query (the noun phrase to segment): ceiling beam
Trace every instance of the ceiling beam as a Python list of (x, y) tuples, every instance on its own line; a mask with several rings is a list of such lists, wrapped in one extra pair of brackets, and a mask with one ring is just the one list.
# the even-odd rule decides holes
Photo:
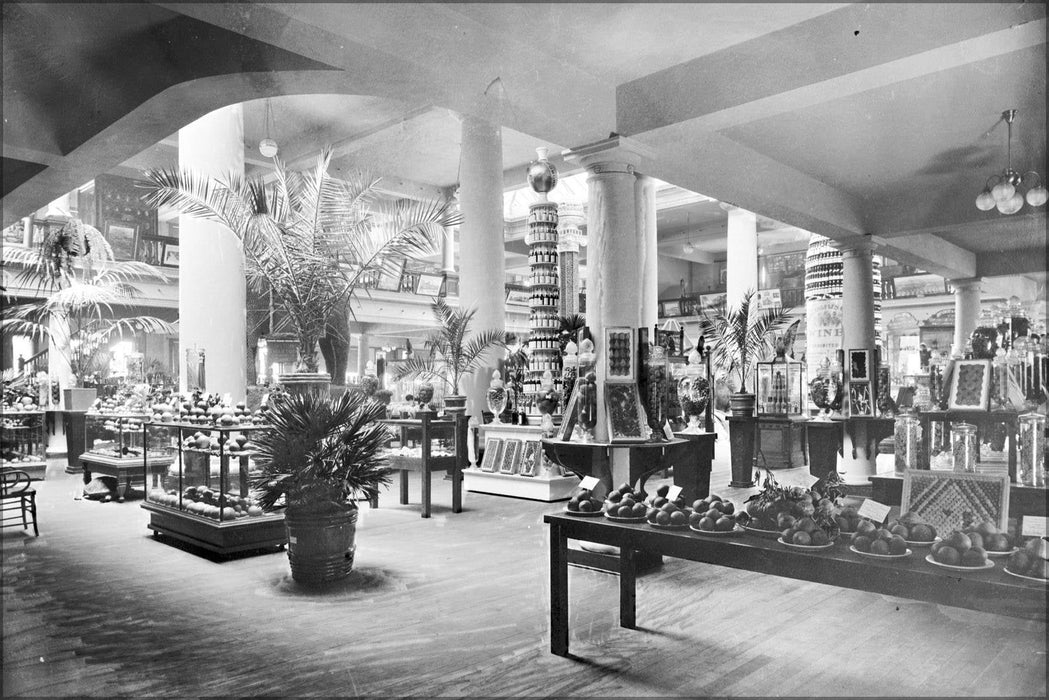
[(932, 234), (919, 234), (908, 237), (887, 239), (872, 235), (875, 252), (902, 263), (915, 266), (948, 279), (963, 279), (977, 276), (976, 255), (970, 251)]
[(1036, 280), (1020, 275), (1011, 275), (1007, 277), (987, 277), (982, 280), (981, 286), (985, 295), (991, 295), (1007, 299), (1015, 294), (1023, 302), (1029, 302), (1036, 299), (1040, 290), (1040, 286)]
[(978, 258), (974, 276), (991, 277), (1037, 273), (1045, 274), (1047, 267), (1047, 249), (1043, 246), (992, 253), (981, 253)]

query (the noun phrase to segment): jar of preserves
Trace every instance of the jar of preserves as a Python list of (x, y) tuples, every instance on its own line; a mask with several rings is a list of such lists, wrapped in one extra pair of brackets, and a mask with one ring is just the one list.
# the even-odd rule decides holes
[(1023, 486), (1046, 487), (1045, 458), (1045, 438), (1046, 416), (1032, 412), (1018, 416), (1018, 430), (1019, 436), (1018, 449), (1017, 480)]
[(968, 423), (956, 423), (951, 426), (951, 447), (954, 466), (954, 471), (959, 472), (975, 473), (978, 450), (976, 426)]
[(917, 469), (922, 430), (920, 421), (914, 414), (902, 414), (895, 419), (894, 428), (894, 439), (895, 471), (900, 474), (906, 470)]

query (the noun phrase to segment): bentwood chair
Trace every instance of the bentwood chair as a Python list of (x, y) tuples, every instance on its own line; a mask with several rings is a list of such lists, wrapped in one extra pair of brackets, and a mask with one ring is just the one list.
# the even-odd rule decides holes
[(0, 469), (0, 517), (0, 527), (10, 527), (21, 523), (23, 529), (28, 529), (29, 522), (31, 516), (35, 537), (39, 535), (37, 524), (37, 512), (35, 500), (36, 492), (31, 486), (30, 475), (23, 471), (9, 468)]

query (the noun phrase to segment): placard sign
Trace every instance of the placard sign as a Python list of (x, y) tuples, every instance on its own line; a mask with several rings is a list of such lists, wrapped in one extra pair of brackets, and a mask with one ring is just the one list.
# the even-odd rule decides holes
[(871, 499), (866, 499), (861, 505), (857, 511), (859, 516), (867, 518), (876, 523), (883, 523), (887, 517), (890, 511), (890, 506), (882, 504)]
[(585, 476), (580, 482), (579, 486), (580, 488), (592, 491), (600, 482), (598, 478), (593, 476)]
[(820, 480), (820, 477), (815, 476), (806, 472), (787, 473), (781, 477), (777, 477), (780, 481), (788, 485), (809, 489)]
[(1021, 536), (1026, 537), (1045, 537), (1047, 533), (1047, 522), (1049, 519), (1030, 516), (1022, 516), (1022, 525)]
[(682, 491), (682, 487), (675, 485), (670, 485), (666, 498), (672, 502), (679, 497)]

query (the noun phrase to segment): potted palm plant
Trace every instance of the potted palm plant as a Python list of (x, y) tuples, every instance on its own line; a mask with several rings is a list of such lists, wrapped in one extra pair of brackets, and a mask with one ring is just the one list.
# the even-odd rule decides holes
[(377, 499), (379, 486), (389, 484), (391, 470), (386, 465), (383, 452), (390, 435), (381, 420), (385, 415), (385, 406), (358, 392), (346, 392), (334, 399), (312, 392), (280, 393), (271, 397), (267, 411), (270, 429), (259, 433), (255, 461), (259, 471), (252, 481), (263, 507), (284, 509), (286, 527), (289, 538), (288, 552), (293, 580), (308, 585), (326, 584), (349, 576), (354, 561), (356, 525), (359, 511), (355, 501), (363, 497), (373, 502)]
[(87, 410), (95, 398), (96, 388), (84, 386), (86, 380), (104, 370), (110, 343), (124, 334), (145, 333), (174, 334), (173, 324), (149, 315), (124, 316), (121, 312), (134, 304), (140, 291), (131, 283), (135, 280), (167, 280), (160, 271), (145, 263), (134, 261), (116, 261), (111, 247), (99, 231), (75, 218), (70, 218), (63, 226), (47, 230), (39, 246), (32, 248), (10, 247), (5, 251), (4, 265), (15, 264), (23, 267), (16, 278), (18, 286), (43, 296), (27, 303), (5, 305), (0, 325), (4, 334), (25, 335), (50, 342), (51, 346), (69, 366), (72, 385), (63, 388), (66, 408), (75, 411)]
[(420, 378), (442, 382), (451, 392), (444, 397), (445, 410), (449, 413), (464, 412), (466, 397), (460, 394), (461, 380), (480, 368), (486, 352), (491, 348), (505, 347), (505, 333), (500, 330), (483, 330), (471, 333), (470, 326), (477, 310), (470, 308), (453, 309), (441, 298), (435, 298), (431, 304), (431, 310), (438, 323), (438, 330), (425, 342), (430, 351), (428, 356), (411, 358), (399, 366), (395, 377), (397, 381)]
[(753, 485), (753, 464), (756, 427), (754, 414), (755, 395), (748, 391), (748, 380), (754, 363), (762, 358), (773, 349), (775, 334), (786, 329), (791, 323), (790, 310), (778, 307), (759, 310), (754, 302), (755, 291), (745, 293), (738, 306), (728, 310), (718, 310), (711, 313), (704, 312), (699, 321), (701, 335), (710, 341), (711, 358), (715, 368), (736, 388), (730, 396), (730, 416), (729, 421), (732, 476), (731, 487), (747, 487)]
[(223, 223), (240, 239), (244, 250), (245, 272), (251, 287), (261, 293), (271, 293), (284, 315), (274, 333), (290, 328), (298, 341), (296, 373), (280, 380), (289, 388), (321, 389), (326, 392), (330, 376), (318, 372), (317, 346), (322, 337), (340, 336), (338, 328), (345, 325), (334, 314), (352, 314), (351, 302), (365, 282), (396, 266), (403, 258), (433, 254), (445, 228), (461, 223), (461, 216), (451, 209), (449, 200), (402, 200), (392, 203), (378, 198), (378, 180), (356, 172), (343, 181), (327, 174), (333, 152), (326, 147), (312, 172), (290, 172), (275, 158), (272, 186), (259, 179), (248, 181), (232, 175), (224, 179), (205, 179), (189, 171), (159, 170), (147, 172), (150, 205), (173, 207), (181, 213)]

